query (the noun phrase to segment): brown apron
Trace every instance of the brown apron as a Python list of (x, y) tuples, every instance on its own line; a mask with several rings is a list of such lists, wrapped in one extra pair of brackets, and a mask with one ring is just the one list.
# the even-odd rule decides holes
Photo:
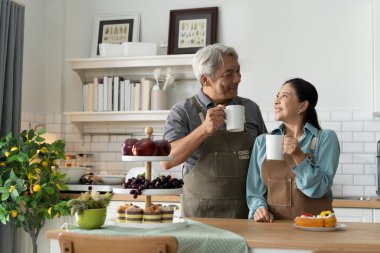
[[(275, 219), (284, 220), (291, 220), (303, 213), (309, 213), (316, 215), (325, 210), (332, 210), (332, 200), (326, 195), (321, 198), (311, 198), (305, 195), (297, 188), (295, 180), (295, 173), (291, 170), (295, 167), (295, 163), (290, 155), (285, 154), (283, 161), (264, 159), (262, 166), (262, 176), (264, 180), (264, 183), (267, 189), (267, 202), (269, 211), (274, 215)], [(311, 147), (311, 154), (314, 150), (314, 147)]]
[[(224, 129), (216, 131), (213, 135), (207, 138), (202, 145), (199, 159), (195, 165), (184, 178), (184, 184), (182, 198), (182, 215), (185, 217), (203, 217), (226, 218), (242, 218), (246, 219), (248, 216), (248, 208), (246, 200), (246, 179), (248, 168), (250, 155), (254, 140), (246, 131), (240, 132), (228, 132)], [(199, 104), (194, 98), (193, 102), (199, 113), (204, 117)]]

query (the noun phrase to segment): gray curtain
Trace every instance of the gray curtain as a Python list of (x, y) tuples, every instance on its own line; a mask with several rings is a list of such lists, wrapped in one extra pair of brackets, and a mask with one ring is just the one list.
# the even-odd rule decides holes
[[(0, 136), (5, 136), (10, 130), (15, 134), (20, 133), (21, 117), (21, 96), (22, 76), (23, 54), (24, 30), (24, 21), (25, 7), (9, 0), (0, 0)], [(19, 253), (17, 241), (17, 230), (12, 223), (6, 225), (0, 224), (0, 253)]]

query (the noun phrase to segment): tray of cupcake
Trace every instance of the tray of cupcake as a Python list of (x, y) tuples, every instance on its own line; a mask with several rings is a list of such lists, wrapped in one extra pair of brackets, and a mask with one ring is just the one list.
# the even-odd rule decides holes
[(117, 212), (117, 218), (111, 219), (108, 222), (109, 224), (121, 227), (132, 228), (152, 228), (179, 227), (183, 227), (187, 226), (187, 220), (182, 218), (174, 218), (174, 209), (170, 206), (152, 205), (147, 208), (143, 209), (137, 206), (130, 204), (126, 204), (118, 207)]

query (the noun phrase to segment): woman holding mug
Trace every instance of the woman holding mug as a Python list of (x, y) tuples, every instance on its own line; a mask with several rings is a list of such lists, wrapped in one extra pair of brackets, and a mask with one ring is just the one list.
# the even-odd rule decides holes
[(315, 108), (318, 98), (318, 93), (312, 84), (300, 78), (295, 78), (285, 82), (278, 93), (274, 103), (275, 115), (275, 120), (284, 122), (278, 128), (273, 130), (271, 134), (276, 135), (284, 135), (283, 148), (284, 160), (266, 160), (266, 134), (261, 135), (257, 138), (252, 151), (247, 179), (247, 200), (250, 211), (249, 218), (259, 222), (271, 222), (275, 219), (290, 220), (304, 213), (310, 213), (315, 214), (325, 210), (332, 210), (332, 195), (331, 188), (339, 161), (340, 149), (336, 133), (331, 130), (321, 130)]

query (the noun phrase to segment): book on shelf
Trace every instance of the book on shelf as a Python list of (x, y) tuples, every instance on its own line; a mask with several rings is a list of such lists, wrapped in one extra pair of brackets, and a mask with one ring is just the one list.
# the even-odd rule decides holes
[(140, 111), (141, 109), (141, 84), (140, 82), (136, 82), (132, 84), (133, 86), (131, 94), (133, 103), (131, 103), (132, 111)]
[(114, 76), (113, 79), (112, 89), (113, 91), (112, 108), (113, 111), (119, 111), (119, 91), (120, 93), (119, 84), (119, 76)]
[(83, 111), (87, 112), (88, 110), (88, 84), (86, 83), (85, 82), (82, 86), (82, 97), (83, 99), (82, 103), (83, 103), (82, 105)]
[(98, 111), (98, 92), (99, 94), (98, 87), (98, 78), (96, 77), (94, 78), (93, 79), (93, 83), (94, 87), (93, 96), (94, 97), (93, 102), (93, 111)]
[(103, 111), (104, 109), (104, 86), (103, 79), (98, 79), (99, 83), (98, 81), (98, 110), (96, 111)]
[(151, 88), (152, 90), (153, 83), (149, 80), (142, 78), (141, 81), (141, 105), (140, 109), (144, 111), (150, 110), (151, 92)]
[(131, 109), (131, 92), (132, 86), (129, 79), (124, 79), (124, 87), (125, 85), (124, 94), (124, 110), (126, 111), (130, 111)]
[(108, 82), (107, 87), (108, 87), (107, 94), (107, 110), (105, 111), (112, 111), (113, 109), (113, 79), (112, 77), (108, 77), (108, 81), (106, 82)]
[(87, 109), (89, 111), (94, 111), (94, 84), (92, 83), (88, 83), (88, 98), (87, 100), (88, 104)]
[(107, 110), (108, 102), (108, 76), (104, 76), (103, 79), (103, 107), (102, 111), (107, 111), (108, 109)]
[(123, 79), (121, 77), (119, 84), (119, 89), (120, 87), (119, 94), (119, 111), (125, 111), (125, 83)]

